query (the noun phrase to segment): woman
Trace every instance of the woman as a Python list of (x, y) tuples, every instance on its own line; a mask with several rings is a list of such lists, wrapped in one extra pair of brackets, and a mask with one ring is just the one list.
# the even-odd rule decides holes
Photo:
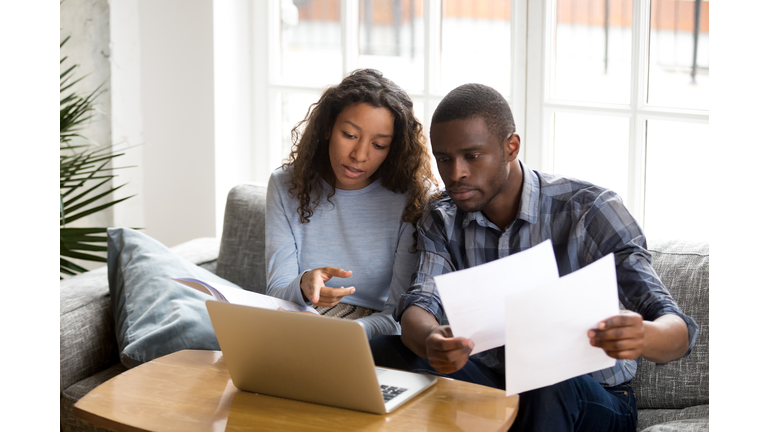
[(329, 308), (320, 311), (336, 316), (357, 317), (370, 338), (382, 334), (399, 334), (399, 325), (391, 316), (399, 298), (407, 289), (418, 258), (415, 248), (415, 226), (426, 204), (430, 188), (437, 183), (431, 172), (429, 157), (421, 125), (414, 115), (412, 102), (406, 92), (376, 70), (366, 69), (353, 72), (338, 85), (328, 88), (317, 103), (311, 106), (305, 119), (292, 130), (293, 148), (288, 160), (271, 175), (268, 187), (266, 221), (266, 252), (269, 295), (299, 303)]

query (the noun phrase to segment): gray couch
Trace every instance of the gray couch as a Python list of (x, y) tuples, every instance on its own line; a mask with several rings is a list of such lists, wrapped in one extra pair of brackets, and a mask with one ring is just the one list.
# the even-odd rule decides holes
[[(637, 396), (639, 411), (638, 431), (707, 431), (709, 422), (708, 405), (709, 371), (708, 353), (709, 341), (709, 256), (708, 245), (678, 242), (652, 243), (653, 265), (684, 311), (696, 320), (701, 329), (695, 349), (688, 358), (665, 365), (656, 365), (641, 359), (633, 386)], [(126, 370), (119, 360), (113, 318), (109, 303), (107, 268), (103, 267), (62, 281), (60, 287), (60, 418), (62, 431), (104, 431), (74, 417), (71, 410), (75, 402), (95, 387)], [(264, 212), (266, 188), (247, 184), (233, 188), (228, 197), (222, 239), (200, 238), (171, 249), (177, 254), (247, 289), (263, 293), (265, 289), (264, 240)]]

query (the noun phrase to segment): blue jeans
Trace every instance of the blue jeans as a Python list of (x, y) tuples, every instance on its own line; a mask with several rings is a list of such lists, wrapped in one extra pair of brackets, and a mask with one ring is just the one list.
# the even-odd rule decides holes
[[(519, 411), (510, 431), (636, 431), (637, 413), (634, 393), (628, 384), (605, 388), (589, 375), (584, 375), (546, 387), (526, 392), (520, 394)], [(482, 364), (470, 359), (462, 369), (452, 374), (441, 374), (434, 370), (425, 359), (419, 357), (403, 344), (399, 336), (380, 336), (370, 340), (375, 365), (447, 377), (501, 389), (505, 389), (505, 377)]]

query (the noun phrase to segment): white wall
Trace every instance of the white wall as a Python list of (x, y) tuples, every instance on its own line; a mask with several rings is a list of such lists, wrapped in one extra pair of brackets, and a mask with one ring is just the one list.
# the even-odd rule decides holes
[(140, 169), (125, 173), (125, 178), (131, 182), (132, 192), (140, 194), (141, 200), (134, 197), (115, 209), (115, 224), (144, 228), (146, 234), (170, 246), (201, 236), (215, 236), (215, 170), (213, 0), (121, 0), (110, 2), (113, 30), (111, 34), (114, 55), (112, 80), (114, 90), (113, 121), (116, 140), (127, 139), (131, 145), (140, 144), (140, 149), (130, 157)]
[[(101, 86), (104, 91), (95, 101), (91, 120), (87, 122), (79, 133), (89, 139), (87, 141), (76, 137), (71, 143), (77, 145), (87, 142), (96, 145), (108, 145), (111, 141), (110, 115), (111, 110), (110, 71), (110, 56), (109, 37), (110, 27), (109, 6), (107, 0), (65, 0), (60, 7), (60, 37), (62, 41), (69, 36), (69, 39), (60, 51), (60, 55), (68, 57), (60, 67), (61, 73), (75, 65), (79, 65), (72, 73), (71, 82), (82, 77), (83, 79), (68, 89), (62, 96), (75, 92), (82, 96), (86, 96)], [(68, 227), (109, 226), (112, 220), (112, 209), (109, 208), (67, 224)], [(88, 268), (94, 268), (102, 264), (77, 260), (78, 264)], [(109, 182), (99, 188), (98, 192), (106, 191), (111, 186)], [(104, 204), (109, 201), (108, 197), (98, 201), (94, 205)], [(113, 182), (118, 185), (122, 179), (118, 178)]]

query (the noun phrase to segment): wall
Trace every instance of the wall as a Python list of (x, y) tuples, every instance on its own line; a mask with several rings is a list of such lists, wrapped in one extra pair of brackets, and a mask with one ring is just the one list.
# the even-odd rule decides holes
[(114, 27), (111, 36), (114, 55), (112, 80), (116, 95), (113, 102), (115, 138), (140, 147), (130, 158), (141, 168), (125, 175), (131, 182), (133, 192), (141, 194), (141, 200), (130, 199), (115, 212), (115, 224), (144, 228), (146, 234), (170, 246), (202, 236), (216, 236), (215, 201), (213, 0), (164, 0), (160, 2), (148, 0), (122, 0), (109, 2)]
[[(88, 139), (76, 139), (72, 141), (74, 145), (88, 143), (102, 145), (111, 144), (111, 90), (109, 85), (110, 65), (110, 51), (109, 42), (110, 22), (109, 5), (107, 0), (65, 0), (60, 6), (60, 40), (69, 39), (61, 49), (61, 56), (69, 57), (60, 66), (61, 73), (75, 65), (79, 65), (73, 72), (72, 81), (81, 78), (83, 79), (68, 89), (63, 95), (75, 92), (82, 96), (86, 96), (101, 86), (104, 91), (95, 101), (91, 119), (79, 133)], [(113, 215), (113, 208), (109, 208), (67, 224), (68, 227), (105, 227), (112, 225)], [(73, 260), (86, 269), (98, 268), (102, 264), (89, 261)], [(107, 191), (113, 182), (109, 182), (99, 188), (97, 192)], [(100, 205), (110, 201), (111, 197), (105, 197), (92, 205)], [(113, 183), (120, 184), (121, 178), (116, 178)], [(120, 166), (121, 162), (118, 158), (114, 166)]]

